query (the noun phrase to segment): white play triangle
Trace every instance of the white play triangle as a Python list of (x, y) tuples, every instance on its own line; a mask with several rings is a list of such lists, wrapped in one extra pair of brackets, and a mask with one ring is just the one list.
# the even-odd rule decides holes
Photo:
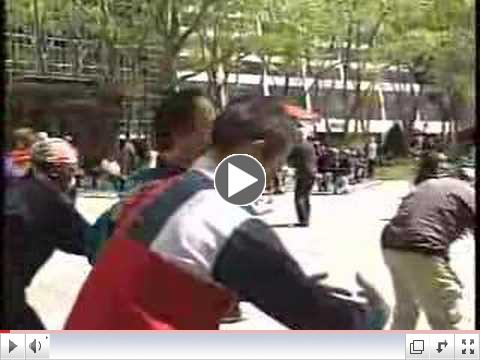
[(256, 177), (253, 176), (236, 166), (228, 162), (228, 198), (229, 198), (250, 186), (259, 181)]

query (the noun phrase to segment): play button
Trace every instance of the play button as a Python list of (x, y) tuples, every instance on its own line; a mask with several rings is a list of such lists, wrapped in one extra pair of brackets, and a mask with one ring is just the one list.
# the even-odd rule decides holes
[(10, 353), (18, 347), (15, 343), (10, 340), (9, 341), (9, 353)]
[(25, 359), (26, 354), (25, 349), (25, 341), (26, 337), (25, 334), (1, 334), (0, 339), (0, 358), (3, 360), (8, 360)]
[(243, 206), (250, 204), (257, 200), (265, 190), (266, 182), (266, 173), (261, 163), (252, 156), (243, 154), (235, 154), (224, 158), (217, 167), (215, 173), (215, 187), (220, 196), (231, 204)]

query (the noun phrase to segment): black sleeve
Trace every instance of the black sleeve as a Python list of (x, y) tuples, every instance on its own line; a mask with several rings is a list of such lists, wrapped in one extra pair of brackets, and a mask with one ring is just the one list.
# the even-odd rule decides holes
[(55, 240), (55, 246), (65, 252), (77, 255), (86, 255), (86, 243), (85, 245), (86, 234), (91, 225), (86, 220), (75, 208), (74, 206), (61, 198), (56, 198), (55, 214), (52, 214), (53, 220), (53, 233)]
[(313, 145), (307, 144), (305, 146), (305, 165), (306, 169), (310, 175), (315, 176), (316, 170), (316, 159), (317, 159)]
[(298, 149), (295, 145), (290, 152), (287, 157), (287, 164), (289, 167), (296, 168), (297, 166), (297, 161), (298, 153), (297, 149)]
[(274, 232), (264, 223), (257, 219), (250, 219), (237, 228), (220, 253), (214, 268), (214, 275), (215, 279), (237, 293), (241, 299), (252, 303), (269, 315), (292, 329), (360, 329), (366, 327), (366, 317), (364, 309), (360, 304), (334, 296), (328, 289), (317, 284), (306, 276), (297, 263), (287, 252)]

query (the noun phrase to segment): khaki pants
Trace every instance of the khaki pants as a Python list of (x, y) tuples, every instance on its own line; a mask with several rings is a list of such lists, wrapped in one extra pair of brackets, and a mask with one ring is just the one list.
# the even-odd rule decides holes
[(391, 273), (395, 295), (395, 305), (391, 329), (398, 330), (412, 330), (416, 328), (420, 310), (424, 311), (430, 326), (434, 330), (442, 330), (455, 329), (462, 317), (458, 308), (458, 302), (462, 296), (461, 290), (462, 286), (459, 280), (447, 261), (441, 258), (413, 252), (384, 249), (383, 253), (385, 262)]

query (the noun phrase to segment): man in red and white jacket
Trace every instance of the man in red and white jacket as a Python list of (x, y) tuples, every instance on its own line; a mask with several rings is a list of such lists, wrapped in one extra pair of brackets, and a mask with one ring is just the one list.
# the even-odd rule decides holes
[(285, 114), (282, 103), (274, 98), (262, 97), (247, 97), (234, 102), (215, 120), (211, 149), (184, 174), (155, 182), (146, 187), (124, 207), (116, 230), (83, 287), (66, 325), (66, 329), (130, 329), (143, 330), (218, 329), (220, 320), (237, 299), (251, 302), (264, 312), (292, 329), (382, 329), (388, 317), (388, 308), (383, 300), (371, 286), (360, 280), (366, 300), (363, 304), (337, 295), (337, 290), (318, 284), (318, 278), (307, 277), (282, 244), (275, 232), (264, 222), (251, 216), (245, 209), (225, 202), (214, 190), (213, 177), (216, 166), (225, 157), (234, 153), (248, 154), (258, 158), (267, 169), (276, 167), (279, 160), (285, 158), (292, 141), (293, 125)]

